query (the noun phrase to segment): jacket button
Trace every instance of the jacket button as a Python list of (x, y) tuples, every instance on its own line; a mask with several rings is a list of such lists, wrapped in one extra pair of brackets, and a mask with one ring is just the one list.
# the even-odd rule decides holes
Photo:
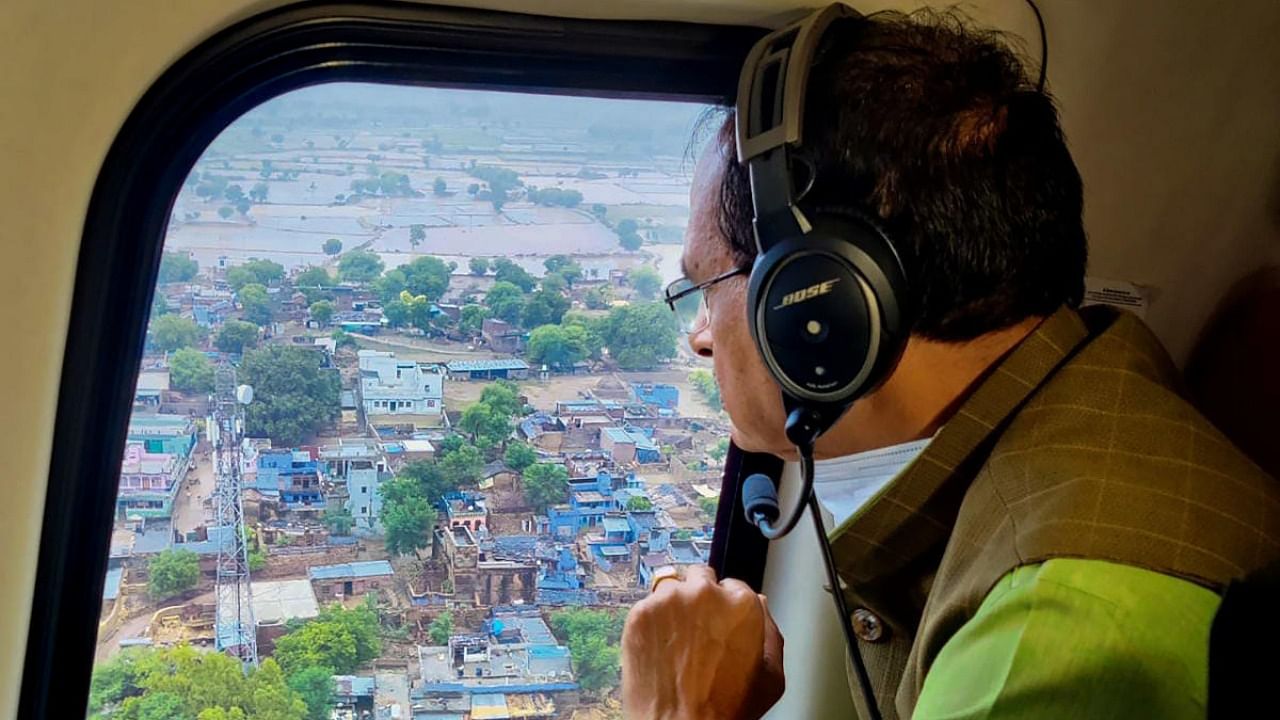
[(865, 608), (857, 608), (851, 614), (852, 627), (855, 635), (863, 641), (871, 643), (879, 642), (885, 638), (885, 628), (881, 618)]

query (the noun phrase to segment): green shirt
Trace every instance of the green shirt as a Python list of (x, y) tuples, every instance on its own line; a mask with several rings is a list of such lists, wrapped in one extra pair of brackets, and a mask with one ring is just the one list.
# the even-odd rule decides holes
[(988, 594), (974, 617), (945, 644), (927, 673), (913, 720), (972, 720), (1082, 718), (1160, 718), (1164, 720), (1204, 718), (1207, 698), (1209, 633), (1220, 599), (1216, 593), (1184, 580), (1135, 567), (1086, 559), (1053, 559), (1040, 564), (1023, 566), (1004, 576)]

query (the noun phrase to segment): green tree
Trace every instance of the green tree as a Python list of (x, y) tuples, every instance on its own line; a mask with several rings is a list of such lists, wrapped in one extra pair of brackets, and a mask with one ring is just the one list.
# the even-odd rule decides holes
[(195, 587), (198, 582), (200, 573), (199, 560), (196, 553), (185, 549), (168, 549), (154, 555), (148, 563), (148, 593), (153, 599), (162, 600)]
[(235, 213), (234, 208), (225, 205), (218, 208), (217, 212), (220, 218), (224, 220), (230, 219)]
[(548, 324), (558, 324), (570, 307), (569, 299), (558, 293), (539, 290), (531, 295), (522, 312), (522, 324), (526, 327), (535, 327)]
[(565, 502), (568, 497), (568, 472), (564, 465), (557, 464), (536, 464), (527, 468), (524, 474), (524, 488), (526, 500), (540, 513), (545, 512), (548, 506)]
[(484, 387), (480, 397), (480, 402), (490, 406), (495, 411), (507, 419), (522, 414), (523, 404), (520, 399), (519, 387), (514, 382), (507, 380), (499, 380)]
[(179, 391), (197, 393), (208, 393), (214, 390), (214, 367), (206, 355), (192, 348), (182, 348), (175, 351), (169, 359), (170, 373), (170, 378), (172, 386)]
[[(433, 193), (438, 196), (442, 196), (447, 194), (447, 185), (445, 180), (441, 177), (436, 177), (433, 182)], [(424, 165), (428, 160), (424, 157)]]
[(198, 262), (181, 252), (163, 252), (161, 260), (157, 280), (161, 284), (176, 282), (186, 282), (195, 278), (198, 272)]
[(261, 284), (253, 283), (242, 286), (236, 296), (241, 306), (244, 318), (248, 321), (261, 326), (269, 325), (273, 318), (273, 311), (270, 298), (265, 287)]
[(423, 460), (407, 463), (398, 473), (398, 477), (410, 479), (421, 487), (423, 495), (431, 506), (436, 506), (445, 494), (456, 492), (463, 488), (452, 479), (445, 471), (441, 463)]
[(336, 674), (352, 674), (360, 664), (376, 658), (382, 650), (379, 635), (379, 622), (376, 609), (367, 602), (351, 609), (346, 609), (337, 604), (325, 607), (317, 617), (293, 628), (277, 641), (273, 657), (287, 676), (292, 676), (312, 667), (330, 668)]
[(385, 545), (387, 552), (394, 555), (407, 554), (417, 549), (428, 547), (430, 539), (430, 531), (436, 519), (436, 512), (427, 501), (422, 486), (410, 478), (397, 477), (382, 484), (379, 491), (384, 499), (380, 518), (385, 531)]
[(373, 289), (384, 306), (398, 300), (400, 293), (407, 288), (407, 277), (401, 268), (388, 270), (380, 277), (373, 282)]
[(538, 457), (537, 453), (529, 444), (522, 442), (513, 442), (508, 445), (504, 455), (504, 462), (508, 467), (517, 472), (522, 472), (536, 462)]
[(604, 345), (603, 334), (608, 319), (588, 316), (584, 314), (571, 312), (562, 317), (561, 326), (567, 328), (581, 328), (582, 335), (587, 357), (597, 360), (601, 359)]
[(192, 320), (173, 314), (169, 314), (154, 319), (150, 327), (153, 343), (162, 351), (171, 352), (181, 348), (194, 346), (203, 338), (204, 330)]
[(511, 432), (511, 425), (510, 416), (484, 402), (477, 402), (468, 407), (463, 413), (458, 425), (459, 429), (470, 434), (472, 442), (482, 449), (487, 449), (504, 442)]
[(554, 273), (560, 275), (571, 286), (579, 280), (584, 274), (582, 268), (573, 260), (569, 256), (563, 255), (555, 255), (544, 261), (544, 266), (548, 273)]
[(331, 256), (336, 256), (342, 253), (343, 244), (341, 240), (337, 238), (328, 238), (323, 244), (322, 249), (325, 254)]
[(537, 283), (536, 279), (516, 263), (506, 258), (497, 258), (491, 261), (491, 267), (495, 270), (495, 281), (512, 283), (521, 289), (521, 291), (527, 293), (532, 291)]
[(485, 275), (488, 271), (489, 267), (489, 262), (487, 258), (481, 257), (472, 257), (469, 261), (469, 270), (472, 275), (481, 276)]
[(338, 264), (339, 277), (346, 281), (358, 283), (366, 283), (374, 281), (383, 273), (384, 263), (378, 255), (372, 252), (361, 250), (353, 250), (342, 255)]
[(256, 203), (265, 203), (268, 197), (269, 191), (269, 187), (267, 183), (263, 182), (258, 182), (254, 184), (249, 193), (249, 197)]
[(593, 310), (597, 310), (606, 309), (610, 306), (613, 299), (611, 290), (606, 286), (589, 289), (583, 296), (583, 301), (587, 308)]
[(469, 337), (473, 337), (479, 334), (483, 326), (483, 322), (488, 316), (488, 311), (484, 306), (473, 304), (469, 304), (461, 307), (458, 325), (458, 330)]
[(453, 616), (450, 611), (445, 611), (431, 621), (428, 631), (433, 645), (442, 646), (448, 644), (449, 639), (453, 632), (454, 625)]
[(260, 330), (254, 323), (237, 320), (227, 320), (216, 335), (214, 342), (215, 346), (220, 352), (238, 354), (243, 353), (245, 349), (255, 347), (258, 341)]
[(308, 303), (313, 303), (323, 299), (330, 299), (331, 295), (329, 291), (333, 284), (333, 279), (326, 268), (315, 266), (310, 266), (298, 273), (293, 280), (293, 285), (296, 290), (300, 291), (306, 296)]
[(468, 489), (476, 486), (484, 466), (484, 459), (480, 449), (472, 445), (463, 445), (456, 450), (447, 454), (439, 463), (445, 479), (454, 487), (460, 489)]
[[(410, 308), (398, 299), (389, 303), (385, 303), (382, 308), (384, 316), (392, 328), (406, 327), (410, 325)], [(400, 291), (404, 294), (408, 291)]]
[(578, 681), (585, 691), (602, 695), (618, 685), (620, 678), (619, 647), (625, 614), (619, 611), (574, 608), (554, 612), (550, 617), (550, 624), (557, 637), (569, 647)]
[(192, 716), (186, 711), (186, 704), (180, 696), (169, 692), (159, 692), (147, 694), (126, 705), (125, 716), (133, 720), (190, 720)]
[(443, 460), (449, 455), (462, 448), (466, 444), (463, 438), (459, 435), (454, 434), (446, 436), (436, 444), (437, 451), (436, 456), (437, 460)]
[(563, 276), (558, 273), (553, 272), (545, 274), (541, 281), (541, 291), (557, 294), (564, 294), (568, 288), (568, 283)]
[(256, 284), (267, 286), (279, 283), (284, 277), (284, 270), (283, 266), (272, 261), (259, 259), (251, 259), (240, 265), (233, 267), (227, 271), (226, 278), (229, 285), (237, 291), (249, 284)]
[(522, 314), (525, 302), (524, 294), (519, 287), (512, 283), (504, 281), (497, 281), (487, 294), (485, 298), (485, 304), (489, 309), (493, 316), (513, 324), (518, 323)]
[(662, 283), (661, 275), (654, 269), (646, 265), (642, 265), (633, 269), (629, 272), (628, 279), (637, 296), (644, 300), (653, 300), (661, 289)]
[(629, 498), (629, 499), (626, 505), (626, 510), (631, 511), (645, 511), (653, 509), (653, 503), (649, 498), (641, 496), (636, 496)]
[(354, 524), (353, 516), (349, 510), (344, 509), (340, 510), (326, 510), (322, 517), (322, 521), (333, 535), (344, 536), (349, 535)]
[(324, 666), (311, 666), (300, 670), (287, 678), (287, 685), (305, 702), (307, 720), (330, 720), (330, 708), (334, 701), (336, 690), (332, 668)]
[(572, 368), (576, 363), (588, 358), (588, 353), (586, 331), (582, 326), (574, 325), (567, 326), (547, 324), (537, 327), (531, 332), (526, 348), (526, 355), (532, 363), (543, 364), (562, 370)]
[(620, 244), (625, 250), (632, 251), (638, 250), (643, 245), (643, 239), (638, 232), (638, 226), (635, 219), (627, 218), (620, 221), (616, 228)]
[(451, 263), (446, 263), (435, 256), (426, 256), (417, 258), (408, 264), (400, 268), (405, 278), (405, 288), (415, 295), (425, 295), (428, 299), (437, 300), (442, 297), (449, 285), (451, 275), (456, 266)]
[(310, 305), (309, 310), (311, 318), (323, 326), (328, 324), (332, 318), (334, 311), (334, 304), (326, 300), (320, 300)]
[(337, 349), (348, 348), (359, 348), (358, 343), (351, 335), (340, 329), (336, 329), (331, 334), (332, 339), (334, 339)]
[(716, 516), (719, 502), (718, 498), (704, 497), (700, 497), (698, 500), (698, 505), (700, 510), (703, 514), (713, 518)]
[(150, 311), (149, 318), (154, 319), (170, 313), (171, 311), (168, 302), (163, 294), (156, 292), (153, 296), (153, 300)]
[(720, 438), (716, 443), (707, 450), (708, 455), (717, 461), (722, 461), (726, 457), (730, 443), (728, 438)]
[(269, 436), (277, 446), (289, 447), (297, 445), (337, 419), (339, 412), (339, 379), (335, 371), (320, 368), (322, 356), (312, 348), (281, 345), (269, 345), (246, 353), (240, 368), (241, 381), (252, 386), (255, 391), (254, 401), (246, 407), (246, 424), (249, 436)]
[(414, 296), (409, 290), (405, 290), (400, 293), (399, 303), (404, 309), (404, 320), (416, 328), (425, 332), (431, 328), (431, 303), (426, 295), (421, 294)]
[(426, 239), (426, 226), (423, 224), (412, 224), (410, 227), (409, 239), (412, 247), (416, 247)]
[(691, 383), (714, 411), (722, 410), (720, 391), (714, 376), (710, 371), (703, 369), (695, 369), (688, 376)]
[(603, 337), (612, 357), (622, 370), (636, 370), (656, 367), (661, 361), (675, 357), (677, 337), (675, 326), (670, 319), (668, 310), (661, 302), (612, 308), (604, 325)]
[(138, 683), (141, 678), (139, 659), (152, 651), (140, 648), (125, 648), (118, 654), (102, 662), (94, 663), (89, 695), (88, 711), (91, 717), (108, 707), (116, 706), (126, 698), (141, 693)]

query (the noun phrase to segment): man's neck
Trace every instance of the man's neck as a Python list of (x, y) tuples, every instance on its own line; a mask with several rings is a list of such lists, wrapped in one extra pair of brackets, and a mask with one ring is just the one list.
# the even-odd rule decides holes
[(985, 334), (968, 342), (950, 343), (911, 337), (896, 369), (880, 388), (858, 401), (817, 443), (814, 454), (817, 459), (839, 457), (932, 436), (955, 411), (987, 372), (1036, 328), (1043, 319), (1035, 316), (1008, 328)]

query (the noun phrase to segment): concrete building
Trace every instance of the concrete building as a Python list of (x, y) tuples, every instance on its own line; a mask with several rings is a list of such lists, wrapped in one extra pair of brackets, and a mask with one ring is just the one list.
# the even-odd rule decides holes
[(661, 462), (661, 452), (657, 445), (649, 435), (639, 429), (614, 427), (601, 428), (600, 447), (610, 453), (614, 462), (620, 464), (635, 463), (642, 464)]
[(309, 513), (319, 513), (325, 509), (325, 501), (322, 484), (321, 464), (314, 449), (270, 449), (261, 451), (258, 456), (256, 480), (254, 486), (267, 497), (275, 497), (281, 509)]
[[(415, 706), (446, 712), (448, 707), (458, 709), (473, 720), (508, 718), (555, 718), (557, 701), (571, 707), (578, 701), (578, 686), (573, 673), (569, 649), (558, 643), (535, 609), (495, 608), (484, 633), (452, 636), (445, 646), (419, 646), (418, 653), (421, 680), (414, 692)], [(437, 718), (448, 717), (442, 714), (421, 716)]]
[(309, 571), (309, 579), (314, 585), (320, 597), (329, 597), (346, 598), (355, 595), (361, 595), (381, 587), (395, 575), (389, 561), (380, 560), (311, 567)]
[(663, 383), (643, 383), (637, 382), (630, 385), (637, 400), (648, 405), (653, 405), (663, 409), (673, 410), (677, 408), (679, 403), (679, 389), (674, 385)]
[[(122, 461), (117, 498), (117, 510), (126, 517), (167, 518), (171, 515), (175, 498), (188, 469), (189, 460), (187, 455), (164, 452), (147, 452), (145, 443), (130, 441), (126, 445)], [(165, 442), (157, 437), (156, 444)]]
[(485, 497), (476, 493), (459, 492), (446, 494), (442, 499), (444, 505), (445, 515), (449, 527), (465, 527), (478, 537), (483, 537), (487, 534), (488, 524), (488, 514)]
[(330, 487), (335, 489), (337, 505), (351, 513), (356, 528), (367, 531), (381, 531), (379, 520), (382, 506), (381, 484), (393, 477), (389, 471), (388, 462), (375, 441), (363, 438), (343, 438), (336, 444), (319, 448), (319, 456), (327, 471)]
[(405, 415), (439, 416), (443, 411), (443, 389), (444, 375), (435, 367), (425, 368), (416, 362), (396, 359), (394, 353), (361, 349), (358, 353), (360, 374), (359, 399), (366, 417)]
[(607, 471), (601, 471), (595, 478), (571, 478), (569, 484), (569, 503), (549, 507), (547, 511), (547, 532), (557, 538), (566, 539), (572, 538), (581, 530), (595, 527), (602, 524), (606, 514), (619, 509), (614, 493), (612, 476)]
[(529, 374), (529, 365), (521, 359), (496, 359), (494, 360), (462, 360), (449, 362), (447, 366), (449, 379), (466, 380), (527, 379)]
[(158, 408), (164, 401), (170, 389), (170, 374), (168, 368), (153, 368), (140, 371), (135, 390), (134, 405), (146, 408)]
[(319, 616), (319, 607), (311, 583), (305, 579), (272, 581), (253, 580), (251, 584), (254, 618), (257, 625), (258, 647), (264, 652), (274, 646), (274, 642), (286, 632), (288, 621), (294, 619), (310, 619)]
[(517, 327), (498, 318), (486, 318), (482, 323), (481, 334), (482, 338), (492, 351), (499, 353), (518, 353), (524, 349), (527, 335)]

